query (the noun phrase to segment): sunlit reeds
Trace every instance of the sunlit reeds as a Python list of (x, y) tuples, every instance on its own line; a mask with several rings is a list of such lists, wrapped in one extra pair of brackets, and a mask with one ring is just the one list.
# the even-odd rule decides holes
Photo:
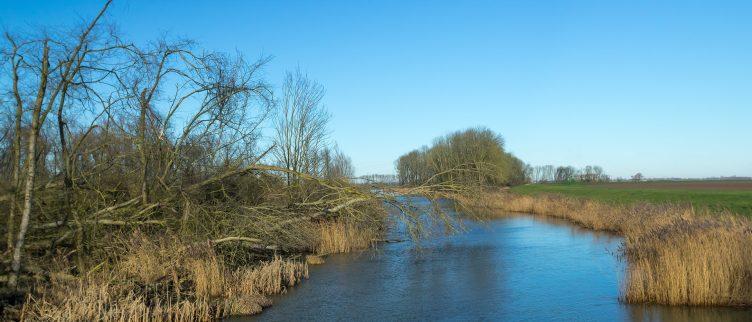
[(343, 253), (358, 250), (362, 250), (370, 247), (378, 237), (378, 227), (359, 225), (355, 223), (341, 220), (324, 223), (320, 225), (320, 241), (315, 253), (322, 254)]
[(30, 295), (22, 310), (22, 320), (69, 321), (183, 321), (211, 320), (227, 316), (257, 313), (270, 304), (267, 295), (280, 294), (309, 276), (307, 263), (277, 256), (253, 266), (230, 269), (223, 262), (222, 258), (205, 245), (199, 246), (186, 245), (167, 238), (155, 242), (138, 236), (132, 244), (133, 248), (109, 269), (79, 277), (61, 274), (67, 278), (54, 279), (36, 292), (37, 296)]

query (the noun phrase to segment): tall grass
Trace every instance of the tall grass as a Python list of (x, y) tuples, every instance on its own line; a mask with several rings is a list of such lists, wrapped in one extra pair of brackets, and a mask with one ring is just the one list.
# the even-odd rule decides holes
[(539, 195), (531, 196), (499, 192), (486, 194), (474, 200), (463, 200), (477, 210), (488, 211), (487, 216), (497, 216), (505, 212), (524, 212), (564, 218), (587, 228), (617, 232), (624, 236), (623, 253), (628, 263), (627, 274), (622, 296), (626, 302), (643, 302), (676, 305), (752, 306), (752, 224), (749, 219), (724, 212), (718, 213), (681, 206), (644, 204), (616, 206), (597, 202), (554, 195)]
[[(258, 313), (265, 307), (271, 305), (268, 295), (283, 293), (309, 276), (307, 262), (275, 256), (268, 260), (258, 262), (253, 266), (230, 267), (223, 256), (217, 254), (209, 244), (185, 244), (176, 236), (158, 237), (137, 232), (120, 246), (128, 250), (113, 263), (103, 263), (97, 271), (77, 277), (67, 274), (72, 266), (68, 263), (60, 263), (60, 272), (51, 275), (61, 277), (47, 283), (40, 283), (35, 291), (29, 297), (22, 309), (21, 320), (74, 321), (148, 321), (154, 320), (183, 321), (213, 320), (233, 315), (246, 315)], [(380, 235), (380, 226), (371, 223), (348, 220), (336, 220), (317, 224), (315, 229), (320, 235), (308, 241), (311, 250), (319, 254), (339, 253), (369, 248)]]
[(320, 224), (320, 242), (315, 251), (319, 254), (345, 253), (357, 250), (361, 250), (370, 247), (379, 236), (378, 227), (361, 225), (350, 221), (339, 220), (326, 223)]
[(281, 219), (292, 222), (287, 226), (268, 228), (278, 221), (264, 220), (256, 223), (256, 230), (237, 232), (240, 236), (252, 233), (265, 243), (261, 246), (241, 241), (218, 242), (195, 237), (178, 230), (167, 234), (158, 229), (140, 229), (115, 231), (102, 239), (108, 254), (89, 258), (85, 266), (77, 265), (76, 256), (59, 254), (54, 260), (36, 264), (48, 273), (38, 280), (29, 282), (30, 289), (21, 307), (6, 314), (14, 319), (56, 321), (147, 321), (156, 320), (179, 321), (213, 320), (229, 316), (255, 314), (271, 304), (268, 295), (283, 293), (308, 277), (308, 263), (322, 263), (323, 258), (311, 254), (322, 255), (364, 249), (371, 246), (383, 230), (385, 214), (379, 203), (374, 201), (365, 205), (340, 209), (337, 218), (315, 219)]
[(61, 273), (53, 275), (62, 277), (40, 285), (38, 289), (30, 295), (21, 312), (21, 320), (70, 321), (186, 321), (211, 320), (233, 315), (243, 315), (257, 313), (270, 304), (267, 295), (282, 293), (308, 277), (308, 267), (304, 262), (275, 256), (252, 267), (229, 268), (220, 257), (207, 245), (186, 245), (170, 238), (156, 240), (137, 235), (131, 243), (133, 248), (111, 267), (79, 277), (75, 277)]

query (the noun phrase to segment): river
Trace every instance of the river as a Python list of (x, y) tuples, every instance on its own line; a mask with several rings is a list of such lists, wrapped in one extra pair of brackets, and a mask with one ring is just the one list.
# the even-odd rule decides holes
[(328, 256), (324, 265), (310, 266), (310, 279), (284, 294), (273, 298), (274, 305), (256, 316), (232, 319), (238, 321), (297, 321), (301, 320), (348, 321), (358, 320), (387, 321), (403, 320), (522, 321), (729, 321), (752, 320), (752, 311), (728, 308), (697, 308), (626, 304), (619, 301), (620, 283), (626, 265), (617, 257), (622, 238), (616, 235), (584, 229), (563, 220), (531, 215), (515, 214), (482, 223), (467, 220), (463, 232), (434, 238), (421, 242), (420, 248), (409, 241), (382, 245), (366, 252)]

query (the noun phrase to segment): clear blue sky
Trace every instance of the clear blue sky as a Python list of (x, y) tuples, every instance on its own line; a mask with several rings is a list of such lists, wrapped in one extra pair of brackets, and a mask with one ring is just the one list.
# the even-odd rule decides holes
[[(353, 160), (359, 174), (394, 172), (393, 161), (404, 152), (429, 143), (434, 137), (471, 126), (484, 125), (504, 135), (508, 149), (530, 164), (601, 165), (613, 176), (628, 176), (638, 171), (650, 177), (695, 177), (741, 175), (752, 176), (752, 1), (448, 1), (444, 2), (370, 1), (154, 1), (116, 0), (109, 16), (131, 40), (144, 41), (166, 35), (195, 38), (205, 49), (240, 52), (251, 58), (265, 53), (275, 57), (266, 70), (267, 80), (279, 85), (285, 71), (299, 66), (327, 88), (325, 103), (333, 115), (332, 137)], [(94, 14), (102, 1), (3, 1), (0, 5), (0, 27), (10, 29), (66, 24)]]

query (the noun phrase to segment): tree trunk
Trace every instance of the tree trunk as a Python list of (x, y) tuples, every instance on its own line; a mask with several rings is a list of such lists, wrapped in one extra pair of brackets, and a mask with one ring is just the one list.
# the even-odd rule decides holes
[(12, 252), (13, 246), (14, 218), (17, 207), (18, 197), (18, 188), (20, 183), (21, 161), (21, 125), (23, 114), (23, 104), (18, 87), (18, 83), (19, 79), (18, 74), (18, 65), (14, 61), (13, 66), (13, 91), (16, 102), (16, 110), (15, 119), (14, 138), (12, 150), (12, 167), (13, 175), (11, 188), (12, 196), (11, 196), (7, 226), (7, 250)]
[[(61, 220), (64, 226), (66, 226), (71, 214), (71, 194), (73, 185), (70, 168), (69, 155), (65, 133), (65, 121), (63, 117), (63, 110), (67, 93), (68, 86), (67, 82), (63, 84), (62, 94), (57, 112), (58, 128), (61, 152), (61, 161), (63, 180), (63, 205), (61, 213)], [(54, 239), (51, 245), (51, 252), (56, 247)]]
[(148, 159), (146, 153), (146, 117), (148, 106), (146, 91), (145, 89), (141, 92), (140, 101), (140, 110), (138, 130), (139, 138), (138, 139), (141, 165), (141, 188), (142, 204), (148, 204), (148, 187), (147, 183), (148, 169)]
[(32, 208), (32, 201), (34, 189), (36, 169), (36, 145), (41, 126), (40, 117), (46, 91), (49, 69), (49, 48), (45, 40), (44, 46), (42, 66), (39, 89), (33, 109), (31, 129), (29, 133), (27, 157), (27, 174), (25, 182), (24, 201), (18, 235), (12, 258), (12, 271), (8, 281), (8, 286), (14, 289), (17, 285), (18, 275), (20, 271), (23, 247), (30, 219)]

